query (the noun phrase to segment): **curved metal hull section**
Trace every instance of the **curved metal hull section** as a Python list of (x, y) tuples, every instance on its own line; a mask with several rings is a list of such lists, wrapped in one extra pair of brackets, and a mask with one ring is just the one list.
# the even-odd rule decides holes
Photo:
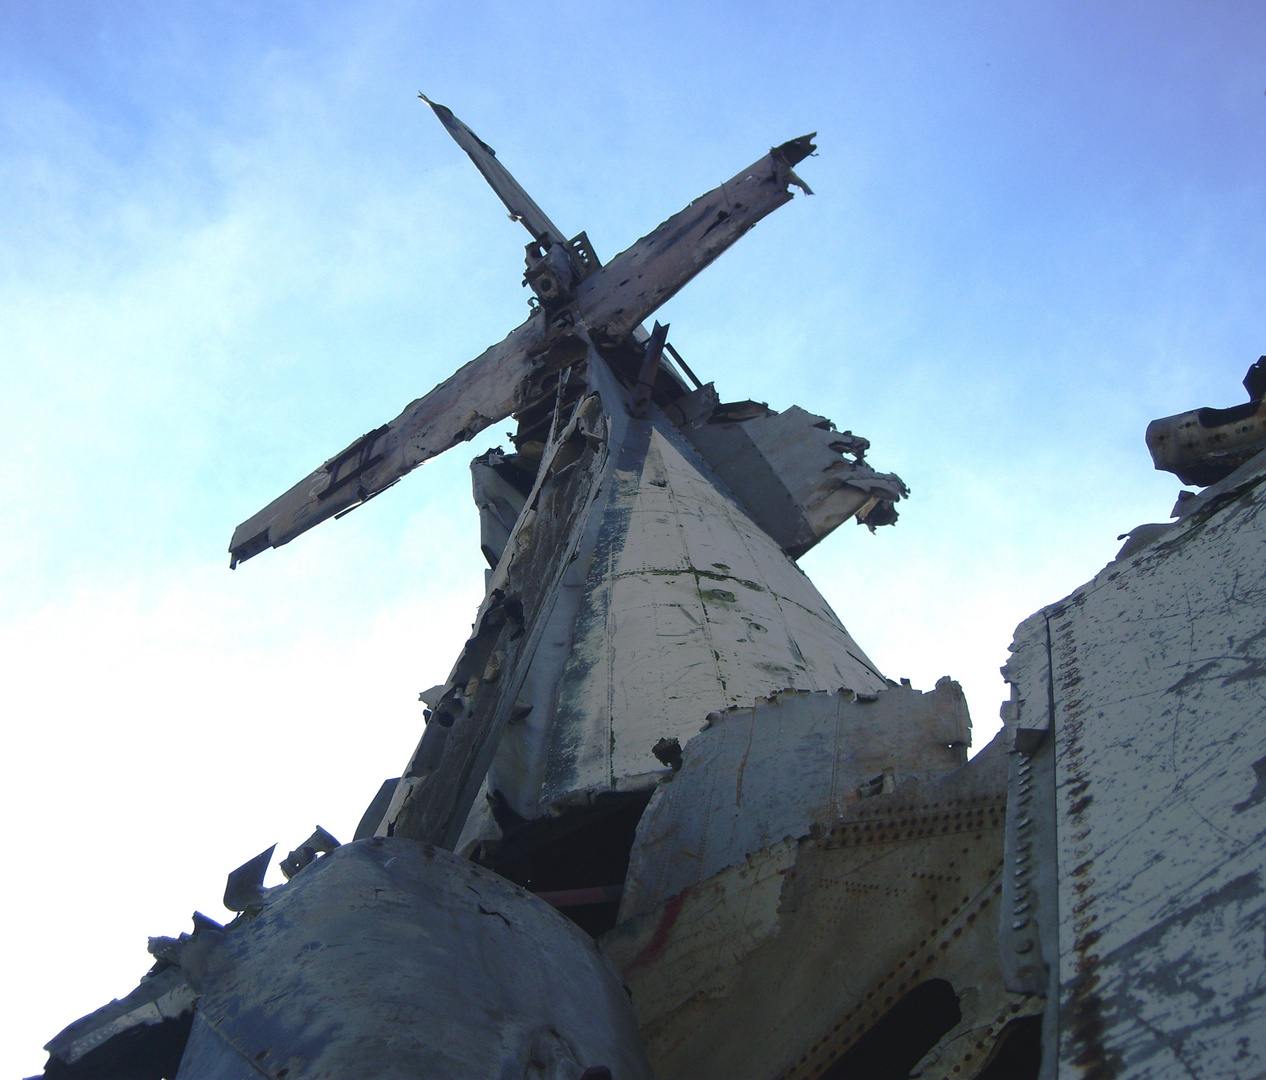
[(471, 1077), (581, 1077), (587, 1068), (606, 1067), (617, 1080), (650, 1077), (632, 1010), (619, 978), (588, 937), (542, 901), (491, 873), (440, 849), (398, 838), (379, 838), (346, 845), (307, 867), (293, 882), (269, 893), (257, 915), (217, 933), (201, 934), (184, 947), (180, 963), (199, 995), (192, 1034), (176, 1080), (304, 1080), (337, 1077), (341, 1080), (467, 1080)]

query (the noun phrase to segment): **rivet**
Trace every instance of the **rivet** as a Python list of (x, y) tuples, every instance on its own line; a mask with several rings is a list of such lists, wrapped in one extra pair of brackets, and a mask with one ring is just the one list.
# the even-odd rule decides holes
[(1013, 921), (1012, 926), (1013, 931), (1019, 931), (1024, 929), (1029, 923), (1029, 919), (1027, 917)]

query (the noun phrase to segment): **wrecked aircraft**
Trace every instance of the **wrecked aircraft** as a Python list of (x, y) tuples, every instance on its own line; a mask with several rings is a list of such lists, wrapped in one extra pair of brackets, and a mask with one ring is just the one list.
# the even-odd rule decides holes
[(949, 678), (924, 694), (879, 673), (794, 561), (849, 519), (873, 528), (894, 523), (906, 484), (868, 464), (868, 441), (802, 409), (721, 400), (648, 320), (662, 303), (804, 183), (792, 170), (815, 149), (809, 135), (783, 144), (604, 264), (583, 232), (568, 240), (473, 133), (445, 107), (427, 102), (527, 232), (528, 320), (385, 425), (365, 434), (238, 528), (229, 547), (234, 566), (376, 496), (412, 469), (504, 417), (516, 420), (513, 448), (482, 453), (471, 466), (487, 569), (486, 596), (447, 683), (425, 692), (427, 727), (401, 776), (384, 782), (348, 844), (319, 829), (280, 863), (288, 883), (264, 889), (271, 848), (228, 876), (226, 925), (196, 914), (192, 934), (150, 939), (155, 966), (132, 993), (75, 1022), (48, 1044), (47, 1078), (174, 1077), (178, 1080), (344, 1077), (722, 1078), (1259, 1076), (1266, 1068), (1266, 1004), (1260, 979), (1266, 792), (1259, 503), (1266, 498), (1261, 363), (1246, 381), (1252, 408), (1205, 410), (1153, 424), (1147, 436), (1158, 464), (1208, 489), (1179, 503), (1173, 524), (1141, 526), (1097, 578), (1020, 625), (1004, 673), (1013, 688), (1002, 732), (970, 762), (967, 703)]

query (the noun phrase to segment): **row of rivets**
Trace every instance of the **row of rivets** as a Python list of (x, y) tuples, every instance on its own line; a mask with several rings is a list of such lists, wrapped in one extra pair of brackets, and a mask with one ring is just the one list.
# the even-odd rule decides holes
[[(1014, 787), (1018, 797), (1015, 804), (1017, 815), (1015, 819), (1016, 847), (1013, 874), (1014, 887), (1012, 891), (1013, 910), (1012, 930), (1018, 933), (1030, 925), (1029, 913), (1031, 906), (1027, 887), (1031, 871), (1032, 844), (1029, 836), (1033, 823), (1027, 809), (1032, 800), (1032, 765), (1028, 759), (1022, 759), (1016, 769), (1017, 782)], [(1030, 936), (1014, 942), (1014, 950), (1022, 955), (1033, 951), (1034, 942)]]

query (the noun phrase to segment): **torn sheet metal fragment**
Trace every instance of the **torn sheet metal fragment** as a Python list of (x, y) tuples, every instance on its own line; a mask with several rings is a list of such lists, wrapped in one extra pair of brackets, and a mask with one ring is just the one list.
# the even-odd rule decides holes
[[(870, 443), (850, 432), (838, 432), (830, 421), (794, 406), (780, 413), (752, 402), (718, 406), (709, 414), (684, 425), (683, 431), (756, 522), (793, 558), (798, 558), (852, 516), (872, 527), (896, 522), (895, 503), (909, 494), (906, 484), (894, 474), (877, 472), (862, 460)], [(683, 414), (691, 407), (679, 402)], [(698, 390), (691, 397), (704, 397)]]
[(970, 719), (960, 686), (946, 677), (928, 694), (897, 685), (878, 692), (871, 702), (859, 702), (851, 691), (809, 693), (792, 691), (757, 700), (753, 706), (714, 715), (710, 725), (683, 748), (681, 770), (658, 788), (639, 824), (621, 906), (621, 921), (646, 912), (673, 896), (770, 845), (808, 835), (815, 824), (832, 820), (866, 795), (871, 778), (889, 776), (888, 789), (908, 779), (926, 779), (962, 768), (970, 735)]
[(178, 967), (158, 965), (159, 969), (146, 976), (135, 990), (72, 1023), (44, 1046), (50, 1057), (43, 1076), (63, 1080), (93, 1080), (106, 1076), (172, 1076), (181, 1059), (197, 995)]
[(501, 557), (531, 488), (531, 476), (524, 473), (513, 464), (514, 455), (508, 455), (498, 446), (473, 459), (471, 466), (473, 497), (479, 512), (481, 550), (490, 568), (495, 568)]
[(387, 812), (393, 834), (454, 848), (506, 727), (515, 713), (531, 659), (560, 594), (560, 583), (571, 565), (597, 494), (607, 454), (603, 441), (585, 437), (586, 426), (601, 416), (601, 400), (592, 394), (577, 403), (569, 421), (547, 449), (536, 482), (490, 582), (490, 590), (480, 610), (473, 635), (464, 648)]

